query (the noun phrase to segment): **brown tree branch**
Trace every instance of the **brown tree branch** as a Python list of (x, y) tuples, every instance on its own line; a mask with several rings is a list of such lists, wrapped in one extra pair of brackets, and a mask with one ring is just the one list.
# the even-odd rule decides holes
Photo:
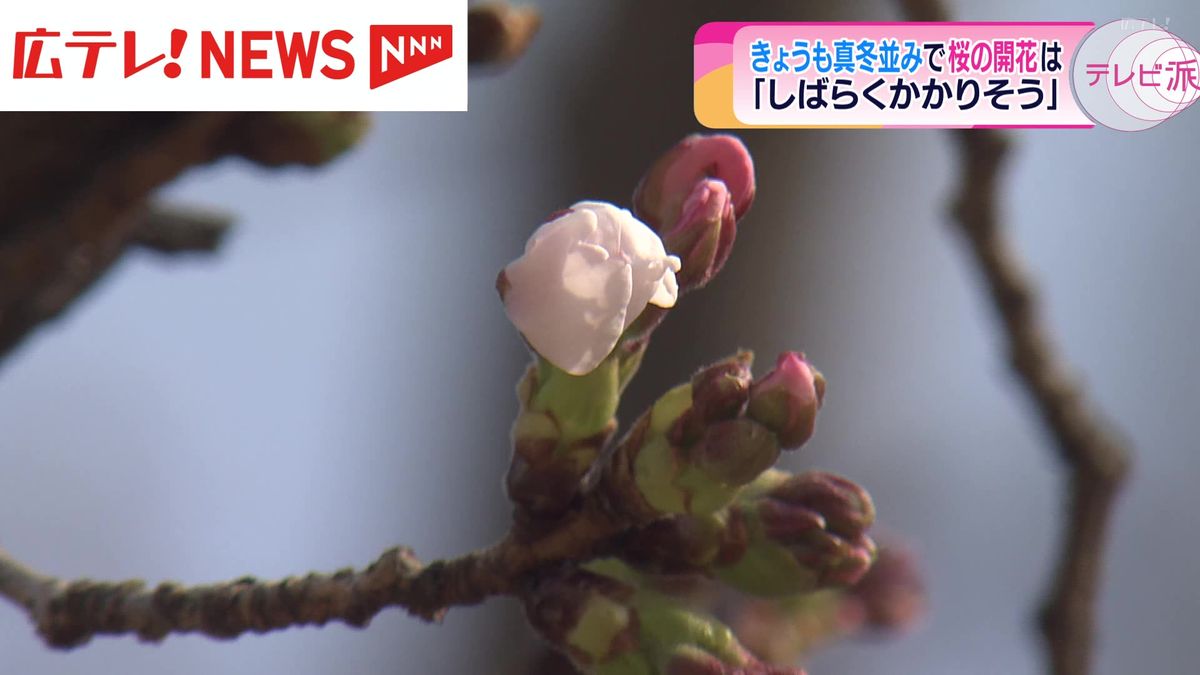
[[(1012, 243), (1000, 226), (997, 201), (999, 175), (1008, 146), (1007, 136), (996, 130), (954, 130), (964, 168), (951, 211), (983, 276), (993, 304), (1007, 335), (1010, 364), (1034, 403), (1054, 441), (1060, 459), (1069, 471), (1067, 510), (1057, 568), (1037, 617), (1047, 646), (1048, 672), (1058, 675), (1085, 675), (1091, 671), (1095, 628), (1095, 607), (1111, 513), (1130, 464), (1129, 450), (1107, 421), (1091, 409), (1079, 385), (1075, 382), (1041, 320), (1035, 289)], [(910, 20), (947, 21), (948, 13), (940, 0), (902, 0)]]
[[(215, 250), (230, 226), (227, 216), (145, 205), (154, 190), (188, 168), (234, 154), (266, 166), (322, 164), (354, 144), (366, 128), (367, 116), (357, 113), (122, 113), (114, 114), (0, 114), (0, 140), (16, 160), (0, 166), (0, 360), (36, 328), (57, 317), (104, 275), (130, 245), (167, 253)], [(542, 563), (587, 556), (596, 544), (619, 529), (612, 518), (587, 510), (532, 544), (509, 539), (487, 551), (422, 567), (407, 549), (391, 548), (368, 568), (266, 582), (247, 577), (225, 583), (188, 587), (166, 582), (150, 590), (143, 582), (64, 581), (29, 569), (0, 549), (0, 595), (27, 610), (47, 644), (63, 648), (83, 644), (95, 635), (134, 633), (146, 640), (159, 640), (171, 632), (199, 632), (220, 638), (335, 620), (362, 626), (386, 606), (401, 606), (426, 619), (436, 619), (448, 606), (476, 603), (490, 595), (514, 591), (523, 575)], [(536, 11), (499, 4), (471, 10), (470, 62), (506, 62), (522, 54), (540, 24)]]
[(1010, 364), (1036, 405), (1061, 459), (1069, 471), (1067, 509), (1057, 570), (1039, 612), (1039, 623), (1047, 645), (1049, 672), (1059, 675), (1085, 675), (1091, 671), (1095, 626), (1095, 607), (1112, 507), (1129, 466), (1129, 452), (1107, 421), (1093, 412), (1046, 332), (1039, 315), (1035, 290), (1010, 240), (999, 227), (995, 201), (997, 178), (1007, 146), (1007, 139), (996, 130), (956, 130), (965, 173), (953, 212), (981, 271), (1007, 335)]
[(583, 561), (604, 553), (615, 536), (649, 516), (615, 512), (605, 506), (596, 492), (582, 506), (558, 526), (527, 542), (511, 536), (493, 547), (458, 558), (422, 566), (407, 548), (391, 548), (364, 570), (343, 569), (331, 574), (316, 573), (274, 581), (260, 581), (250, 576), (218, 584), (184, 586), (170, 581), (149, 589), (142, 581), (98, 582), (84, 579), (67, 582), (32, 570), (0, 549), (0, 596), (25, 609), (46, 644), (62, 649), (82, 645), (96, 635), (135, 634), (144, 641), (159, 641), (171, 633), (200, 633), (219, 638), (232, 638), (247, 632), (261, 633), (299, 625), (321, 625), (334, 620), (361, 628), (386, 607), (400, 607), (425, 620), (438, 620), (449, 607), (476, 604), (491, 596), (520, 593), (525, 579), (540, 568), (564, 561)]

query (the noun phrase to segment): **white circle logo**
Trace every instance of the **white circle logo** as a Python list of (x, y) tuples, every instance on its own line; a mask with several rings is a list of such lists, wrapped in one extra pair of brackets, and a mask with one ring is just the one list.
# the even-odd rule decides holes
[(1072, 84), (1076, 98), (1084, 111), (1095, 123), (1121, 131), (1139, 131), (1154, 127), (1186, 109), (1200, 97), (1200, 70), (1197, 50), (1181, 39), (1162, 28), (1145, 20), (1118, 20), (1098, 27), (1083, 39), (1077, 51), (1072, 68)]

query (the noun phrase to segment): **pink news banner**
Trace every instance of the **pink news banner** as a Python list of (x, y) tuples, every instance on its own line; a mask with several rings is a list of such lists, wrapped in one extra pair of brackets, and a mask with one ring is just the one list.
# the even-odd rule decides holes
[(1096, 124), (1124, 131), (1144, 130), (1160, 124), (1190, 106), (1200, 94), (1196, 49), (1161, 27), (1142, 19), (1123, 19), (1099, 25), (1091, 22), (979, 22), (885, 23), (719, 22), (705, 24), (696, 32), (694, 44), (694, 103), (696, 119), (709, 128), (1093, 128)]

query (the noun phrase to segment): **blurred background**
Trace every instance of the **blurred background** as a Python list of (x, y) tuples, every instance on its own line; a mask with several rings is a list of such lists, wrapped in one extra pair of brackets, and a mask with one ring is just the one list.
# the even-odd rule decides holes
[[(461, 553), (501, 537), (509, 517), (502, 490), (516, 380), (528, 358), (493, 289), (495, 275), (548, 213), (586, 197), (626, 203), (642, 171), (657, 154), (698, 127), (691, 113), (691, 36), (702, 22), (721, 19), (898, 20), (894, 3), (652, 2), (565, 3), (542, 0), (543, 27), (526, 56), (505, 71), (472, 76), (469, 114), (378, 114), (366, 142), (323, 170), (266, 171), (234, 159), (188, 173), (162, 196), (235, 212), (237, 227), (218, 256), (169, 261), (134, 251), (63, 319), (41, 330), (0, 368), (0, 544), (39, 569), (58, 575), (201, 582), (251, 574), (268, 577), (368, 562), (394, 542), (412, 545), (424, 560)], [(849, 475), (872, 491), (883, 528), (905, 535), (921, 553), (930, 593), (930, 614), (914, 633), (895, 640), (849, 641), (814, 655), (811, 673), (1033, 673), (1042, 661), (1030, 614), (1051, 569), (1060, 522), (1062, 473), (1031, 410), (1006, 368), (993, 316), (944, 210), (958, 164), (947, 134), (934, 131), (768, 131), (742, 134), (757, 161), (759, 196), (726, 269), (707, 290), (689, 296), (658, 333), (624, 407), (626, 424), (657, 393), (740, 346), (757, 350), (761, 372), (780, 350), (804, 349), (830, 380), (816, 440), (785, 460), (789, 469), (820, 468)], [(1196, 480), (1200, 466), (1192, 435), (1198, 403), (1200, 319), (1192, 294), (1200, 283), (1200, 226), (1193, 206), (1200, 114), (1184, 114), (1147, 133), (1021, 131), (1005, 182), (1004, 220), (1041, 286), (1049, 324), (1093, 399), (1117, 418), (1137, 449), (1135, 474), (1118, 508), (1100, 607), (1099, 673), (1192, 673), (1200, 602)], [(390, 609), (364, 631), (334, 625), (224, 642), (188, 636), (151, 646), (105, 637), (69, 654), (44, 649), (21, 612), (0, 604), (0, 674), (523, 673), (536, 647), (514, 601), (502, 599), (450, 612), (443, 626), (429, 626)], [(1183, 0), (989, 3), (954, 2), (956, 17), (965, 20), (1105, 20), (1127, 16), (1152, 18), (1185, 38), (1200, 40), (1200, 6)]]

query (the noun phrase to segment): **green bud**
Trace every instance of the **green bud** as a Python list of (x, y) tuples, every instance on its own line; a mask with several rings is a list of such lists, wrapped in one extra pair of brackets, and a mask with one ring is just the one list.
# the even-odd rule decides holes
[(745, 418), (719, 422), (708, 426), (701, 442), (692, 454), (694, 466), (718, 482), (734, 486), (740, 486), (748, 483), (774, 464), (780, 453), (779, 444), (774, 434), (762, 425)]
[[(677, 386), (660, 397), (617, 448), (605, 470), (604, 490), (610, 493), (610, 500), (629, 513), (643, 514), (648, 521), (653, 515), (714, 513), (729, 504), (744, 486), (770, 467), (778, 457), (779, 446), (774, 434), (764, 426), (742, 416), (749, 393), (751, 353), (743, 352), (699, 371), (689, 383)], [(626, 483), (632, 479), (633, 490)]]

